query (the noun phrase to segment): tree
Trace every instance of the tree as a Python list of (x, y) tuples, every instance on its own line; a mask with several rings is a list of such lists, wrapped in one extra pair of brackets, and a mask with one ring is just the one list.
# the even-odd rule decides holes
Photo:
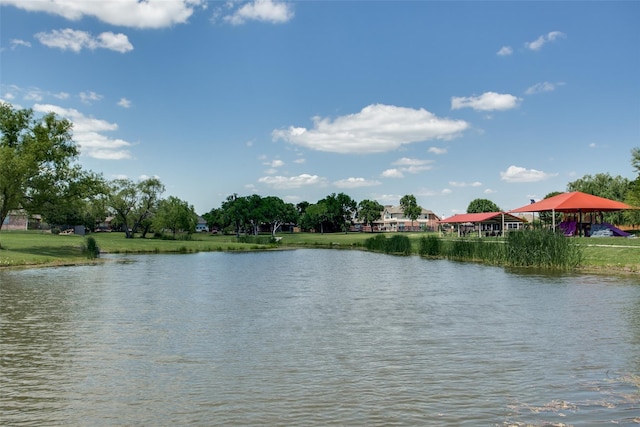
[(137, 195), (137, 203), (132, 214), (132, 233), (137, 233), (142, 228), (142, 238), (145, 237), (152, 225), (152, 217), (157, 209), (161, 194), (165, 191), (165, 188), (158, 178), (150, 178), (140, 182), (136, 185)]
[(209, 212), (202, 215), (207, 223), (209, 230), (213, 230), (217, 229), (222, 230), (228, 225), (225, 221), (225, 218), (223, 209), (219, 208), (218, 209), (214, 208)]
[(404, 195), (400, 200), (400, 205), (403, 210), (404, 215), (411, 220), (411, 227), (413, 230), (413, 223), (418, 217), (422, 211), (422, 207), (419, 206), (414, 195)]
[(65, 203), (72, 206), (77, 200), (87, 198), (94, 189), (89, 183), (96, 175), (83, 171), (76, 162), (79, 152), (72, 138), (72, 123), (65, 119), (60, 119), (53, 113), (49, 113), (36, 120), (31, 109), (14, 109), (11, 104), (0, 102), (0, 225), (4, 222), (10, 211), (23, 209), (30, 213), (40, 213), (44, 211), (48, 214), (55, 212), (55, 207)]
[(312, 204), (308, 206), (305, 211), (301, 218), (301, 223), (302, 227), (308, 230), (313, 229), (319, 229), (322, 234), (324, 233), (324, 225), (328, 218), (328, 210), (325, 202), (321, 201), (316, 204)]
[(298, 212), (295, 206), (290, 203), (286, 203), (278, 197), (273, 196), (269, 196), (262, 199), (262, 214), (264, 221), (270, 225), (270, 230), (273, 237), (274, 237), (278, 229), (284, 224), (288, 222), (295, 223), (298, 219)]
[(373, 232), (373, 223), (380, 218), (381, 212), (385, 209), (382, 205), (376, 201), (366, 199), (361, 201), (358, 205), (358, 218), (363, 221), (365, 227), (368, 223), (371, 227), (371, 231)]
[[(586, 175), (574, 181), (567, 184), (567, 191), (577, 191), (617, 201), (625, 201), (628, 190), (630, 189), (631, 183), (628, 179), (621, 176), (614, 177), (607, 173), (601, 173), (594, 175)], [(603, 214), (603, 219), (607, 222), (614, 224), (622, 224), (626, 221), (623, 212), (610, 212)]]
[(501, 208), (491, 201), (487, 199), (478, 198), (471, 201), (467, 208), (467, 213), (475, 213), (496, 212), (502, 212)]
[[(625, 203), (635, 207), (640, 207), (640, 147), (637, 147), (631, 150), (632, 156), (632, 161), (631, 159), (632, 166), (638, 175), (635, 180), (630, 183), (625, 199)], [(624, 214), (624, 218), (627, 224), (634, 225), (640, 225), (640, 209), (634, 209), (632, 210), (627, 210)]]
[(323, 203), (326, 209), (326, 220), (325, 220), (327, 227), (330, 231), (342, 231), (347, 232), (357, 211), (357, 203), (349, 196), (344, 193), (337, 194), (333, 193), (317, 203)]
[(171, 195), (169, 198), (159, 201), (157, 211), (153, 219), (153, 226), (156, 231), (168, 229), (172, 232), (174, 238), (179, 230), (190, 234), (194, 233), (197, 222), (197, 214), (195, 213), (194, 208), (185, 201)]
[(236, 236), (239, 237), (241, 232), (245, 227), (248, 222), (248, 206), (247, 199), (243, 197), (239, 197), (235, 192), (233, 195), (228, 196), (226, 200), (222, 204), (222, 209), (224, 213), (225, 222), (234, 226)]
[(111, 190), (108, 199), (107, 204), (111, 209), (115, 217), (117, 223), (124, 228), (126, 238), (133, 238), (132, 230), (130, 225), (132, 221), (131, 216), (135, 209), (138, 198), (136, 186), (132, 180), (128, 179), (117, 179), (112, 181), (111, 186)]

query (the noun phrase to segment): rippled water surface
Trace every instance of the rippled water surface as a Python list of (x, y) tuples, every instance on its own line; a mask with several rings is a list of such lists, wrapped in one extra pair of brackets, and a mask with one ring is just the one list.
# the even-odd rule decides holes
[(77, 426), (264, 425), (299, 426), (355, 425), (640, 425), (640, 278), (534, 274), (475, 265), (336, 250), (300, 250), (247, 254), (214, 253), (113, 257), (116, 261), (94, 266), (0, 272), (0, 424)]

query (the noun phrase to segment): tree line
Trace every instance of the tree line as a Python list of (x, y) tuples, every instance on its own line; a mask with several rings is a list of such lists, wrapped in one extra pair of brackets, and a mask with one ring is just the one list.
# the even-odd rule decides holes
[[(84, 170), (77, 162), (79, 151), (72, 138), (72, 122), (50, 113), (37, 119), (31, 109), (17, 109), (8, 103), (0, 102), (0, 224), (4, 222), (10, 211), (20, 210), (41, 215), (44, 222), (53, 225), (84, 225), (93, 231), (107, 216), (114, 217), (111, 226), (124, 231), (126, 237), (130, 238), (137, 234), (146, 237), (148, 233), (176, 235), (181, 232), (194, 233), (198, 218), (191, 204), (174, 196), (163, 198), (165, 187), (156, 177), (135, 182), (129, 179), (106, 180), (99, 174)], [(305, 201), (295, 204), (287, 203), (278, 197), (253, 195), (241, 196), (234, 194), (227, 197), (220, 206), (202, 215), (210, 228), (241, 234), (256, 234), (266, 227), (273, 236), (286, 224), (320, 232), (347, 232), (356, 220), (371, 227), (385, 208), (375, 200), (356, 201), (344, 193), (333, 193), (314, 203)], [(579, 191), (625, 202), (633, 206), (640, 206), (640, 147), (631, 150), (633, 169), (639, 174), (634, 181), (605, 173), (586, 176), (568, 184), (567, 191)], [(640, 210), (605, 214), (609, 223), (640, 225)], [(400, 204), (406, 217), (415, 222), (422, 210), (412, 194), (401, 197)], [(467, 212), (501, 211), (499, 207), (488, 199), (476, 199), (470, 203)]]

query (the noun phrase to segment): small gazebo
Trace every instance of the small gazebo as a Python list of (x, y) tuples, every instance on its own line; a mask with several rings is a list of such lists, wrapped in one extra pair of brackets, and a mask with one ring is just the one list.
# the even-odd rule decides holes
[(488, 212), (486, 213), (477, 213), (457, 214), (439, 221), (442, 224), (458, 224), (458, 235), (460, 238), (462, 226), (468, 225), (473, 227), (474, 231), (477, 227), (478, 237), (482, 237), (483, 231), (486, 236), (499, 236), (504, 234), (505, 230), (514, 229), (519, 229), (526, 220), (522, 218), (503, 212)]

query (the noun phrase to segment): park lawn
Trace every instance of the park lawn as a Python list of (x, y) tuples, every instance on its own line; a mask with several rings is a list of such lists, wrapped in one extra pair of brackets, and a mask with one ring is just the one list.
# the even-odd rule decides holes
[(635, 239), (619, 238), (609, 237), (611, 238), (577, 238), (575, 242), (582, 247), (584, 258), (583, 263), (586, 269), (591, 268), (605, 270), (614, 270), (640, 273), (640, 239), (636, 238)]
[[(214, 251), (242, 251), (267, 250), (277, 248), (319, 248), (364, 249), (365, 240), (376, 235), (372, 233), (279, 233), (280, 245), (250, 243), (240, 243), (234, 235), (212, 235), (205, 233), (194, 234), (190, 240), (167, 240), (151, 238), (143, 238), (126, 239), (123, 233), (91, 233), (102, 253), (184, 253)], [(82, 251), (85, 237), (74, 235), (54, 235), (37, 231), (3, 231), (0, 235), (0, 267), (11, 267), (45, 265), (51, 266), (100, 262), (100, 260), (89, 260)], [(574, 238), (576, 243), (582, 247), (584, 256), (583, 269), (588, 270), (601, 270), (640, 273), (640, 239), (608, 238)], [(416, 254), (419, 239), (428, 233), (402, 233), (411, 239)]]

